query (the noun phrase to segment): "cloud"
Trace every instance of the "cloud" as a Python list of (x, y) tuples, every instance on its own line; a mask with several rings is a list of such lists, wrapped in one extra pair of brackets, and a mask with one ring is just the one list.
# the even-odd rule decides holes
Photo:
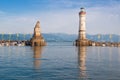
[(47, 17), (42, 18), (41, 22), (42, 20), (41, 26), (43, 23), (44, 28), (43, 26), (43, 30), (44, 32), (48, 32), (55, 33), (60, 32), (72, 34), (72, 33), (76, 32), (75, 30), (75, 28), (76, 30), (75, 25), (79, 23), (76, 23), (77, 19), (76, 20), (76, 15), (73, 14), (75, 13), (70, 11), (72, 10), (65, 10), (67, 11), (57, 12), (49, 13), (49, 14), (45, 16)]
[(5, 12), (0, 10), (0, 16), (2, 16), (6, 14)]
[(120, 12), (117, 10), (120, 9), (120, 6), (118, 5), (114, 6), (108, 7), (101, 7), (89, 8), (87, 12), (87, 29), (88, 33), (94, 34), (97, 33), (103, 33), (103, 34), (107, 33), (111, 33), (120, 34), (119, 32), (120, 22), (119, 24), (120, 18)]
[[(119, 3), (113, 2), (113, 1), (109, 3), (111, 5), (100, 6), (95, 5), (91, 7), (88, 7), (93, 3), (89, 1), (85, 3), (85, 2), (78, 3), (77, 0), (73, 2), (72, 0), (60, 0), (60, 2), (56, 2), (52, 4), (47, 6), (48, 7), (52, 6), (52, 10), (50, 10), (48, 9), (43, 11), (43, 10), (34, 11), (30, 13), (28, 13), (12, 15), (8, 13), (4, 15), (1, 16), (0, 21), (0, 32), (8, 33), (6, 32), (15, 33), (32, 33), (33, 31), (33, 29), (38, 19), (41, 23), (41, 29), (42, 33), (65, 33), (74, 34), (78, 34), (79, 21), (79, 17), (78, 13), (80, 10), (81, 4), (86, 6), (88, 3), (88, 6), (84, 8), (86, 8), (87, 15), (86, 16), (86, 20), (87, 26), (86, 24), (87, 29), (87, 33), (91, 34), (106, 33), (113, 33), (118, 34), (119, 32), (120, 22), (119, 24), (120, 18), (120, 8)], [(103, 3), (104, 2), (100, 2), (101, 4), (102, 5)], [(54, 8), (54, 7), (56, 7), (55, 11)], [(57, 5), (52, 5), (55, 4)]]
[(33, 25), (34, 20), (33, 19), (29, 17), (17, 16), (5, 16), (1, 18), (0, 19), (0, 29), (1, 27), (0, 32), (3, 33), (1, 32), (8, 33), (28, 33), (32, 31), (32, 27), (34, 24)]
[[(23, 15), (12, 16), (8, 15), (4, 16), (0, 19), (0, 26), (2, 29), (1, 28), (0, 32), (4, 32), (4, 33), (8, 32), (13, 33), (11, 32), (15, 33), (19, 32), (20, 33), (29, 33), (33, 32), (33, 29), (38, 19), (39, 21), (40, 19), (41, 25), (41, 31), (44, 33), (59, 33), (57, 32), (63, 33), (61, 32), (65, 33), (69, 33), (72, 34), (76, 32), (75, 29), (78, 30), (74, 27), (76, 26), (76, 22), (78, 22), (78, 19), (76, 19), (76, 15), (74, 15), (75, 11), (74, 13), (75, 10), (71, 11), (72, 10), (65, 10), (63, 11), (52, 11), (45, 13), (41, 13), (39, 12), (38, 14), (34, 15), (35, 14)], [(78, 14), (77, 15), (78, 17)]]

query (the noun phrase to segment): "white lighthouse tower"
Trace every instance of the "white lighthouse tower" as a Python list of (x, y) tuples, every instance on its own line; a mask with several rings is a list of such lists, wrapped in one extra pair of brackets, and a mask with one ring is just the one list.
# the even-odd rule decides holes
[(84, 8), (81, 8), (81, 11), (79, 13), (79, 30), (78, 39), (76, 41), (76, 46), (89, 46), (90, 42), (91, 41), (87, 40), (86, 35), (86, 12)]
[(81, 40), (85, 40), (86, 38), (86, 13), (84, 8), (81, 8), (81, 11), (79, 13), (79, 34), (78, 39)]

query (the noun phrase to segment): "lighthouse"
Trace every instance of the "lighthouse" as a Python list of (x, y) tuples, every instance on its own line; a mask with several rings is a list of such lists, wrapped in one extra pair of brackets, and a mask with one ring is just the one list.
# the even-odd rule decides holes
[(86, 13), (84, 8), (81, 8), (81, 11), (79, 13), (79, 32), (78, 39), (81, 40), (85, 40), (86, 38)]
[(81, 11), (79, 13), (79, 26), (78, 35), (78, 39), (76, 41), (76, 46), (89, 46), (90, 45), (90, 41), (86, 38), (86, 12), (84, 8), (81, 8)]

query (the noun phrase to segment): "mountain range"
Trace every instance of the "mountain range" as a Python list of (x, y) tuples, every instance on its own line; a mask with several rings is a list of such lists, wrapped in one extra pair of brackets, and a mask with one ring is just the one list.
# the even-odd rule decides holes
[[(74, 42), (76, 40), (78, 36), (76, 34), (72, 34), (58, 33), (42, 33), (42, 35), (47, 42)], [(89, 39), (95, 41), (100, 41), (107, 42), (105, 41), (110, 42), (120, 42), (120, 35), (112, 34), (101, 34), (97, 35), (99, 34), (92, 35), (88, 34), (86, 35), (87, 39)], [(24, 34), (18, 33), (16, 34), (0, 34), (0, 40), (30, 40), (32, 36), (32, 34)]]

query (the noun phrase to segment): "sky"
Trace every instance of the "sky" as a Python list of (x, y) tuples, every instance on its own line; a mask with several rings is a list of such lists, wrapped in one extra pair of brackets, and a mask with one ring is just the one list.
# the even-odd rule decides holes
[(81, 7), (84, 7), (86, 11), (86, 33), (91, 34), (120, 34), (120, 0), (0, 0), (0, 33), (33, 33), (33, 30), (37, 21), (40, 21), (40, 25), (42, 33), (61, 33), (74, 34), (78, 34), (79, 22), (79, 17), (78, 13), (79, 13)]

